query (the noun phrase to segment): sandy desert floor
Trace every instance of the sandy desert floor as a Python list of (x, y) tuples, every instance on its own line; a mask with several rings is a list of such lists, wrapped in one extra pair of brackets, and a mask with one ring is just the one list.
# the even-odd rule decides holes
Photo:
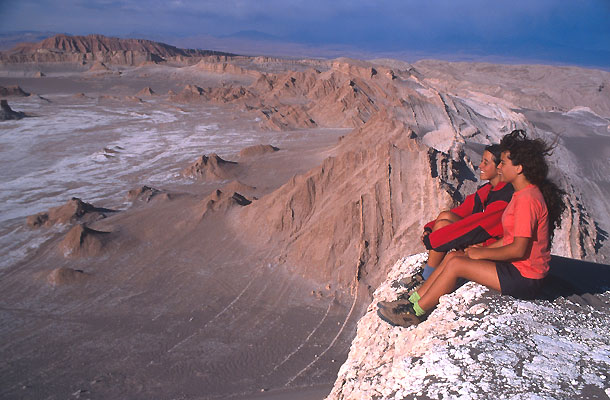
[[(261, 196), (321, 162), (330, 153), (345, 129), (318, 129), (278, 132), (261, 130), (252, 115), (217, 104), (172, 104), (165, 93), (184, 87), (184, 80), (159, 67), (146, 74), (91, 78), (66, 70), (39, 80), (17, 77), (0, 78), (0, 86), (17, 85), (38, 96), (9, 99), (12, 108), (25, 111), (33, 117), (0, 125), (1, 176), (0, 227), (1, 290), (0, 309), (2, 398), (321, 398), (328, 393), (348, 349), (358, 316), (350, 306), (335, 301), (332, 289), (291, 274), (266, 261), (266, 257), (234, 240), (221, 219), (187, 220), (183, 219), (206, 195), (226, 182), (203, 182), (180, 176), (180, 171), (202, 154), (216, 153), (228, 160), (240, 161), (236, 179), (251, 187), (250, 196)], [(26, 216), (64, 203), (73, 196), (101, 207), (122, 211), (92, 225), (97, 230), (115, 232), (117, 240), (98, 258), (66, 259), (56, 248), (67, 226), (29, 230), (24, 223)], [(162, 204), (133, 205), (125, 198), (128, 190), (144, 185), (176, 193), (175, 199)], [(68, 285), (49, 284), (49, 271), (63, 267), (84, 271), (76, 282)], [(255, 144), (271, 144), (281, 149), (273, 154), (239, 160), (239, 150)], [(148, 85), (158, 94), (140, 102), (127, 98)], [(215, 74), (207, 79), (198, 77), (200, 85), (214, 86), (220, 82)]]

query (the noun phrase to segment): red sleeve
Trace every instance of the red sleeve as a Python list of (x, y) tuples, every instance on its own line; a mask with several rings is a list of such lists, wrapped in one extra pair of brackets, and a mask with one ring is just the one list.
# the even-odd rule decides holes
[[(488, 183), (478, 188), (476, 192), (466, 197), (466, 199), (460, 205), (449, 210), (451, 212), (463, 218), (482, 211), (485, 203), (492, 188), (490, 184)], [(424, 231), (427, 230), (431, 232), (436, 221), (434, 220), (424, 225)]]
[(467, 196), (463, 203), (456, 207), (450, 210), (452, 212), (458, 215), (463, 218), (472, 214), (474, 208), (475, 202), (475, 198), (477, 194), (476, 192), (468, 196)]
[[(449, 211), (463, 218), (467, 216), (472, 214), (474, 208), (475, 202), (475, 197), (477, 193), (476, 192), (468, 196), (467, 196), (463, 203), (458, 206), (451, 209)], [(424, 225), (424, 230), (428, 230), (431, 232), (435, 224), (436, 220), (433, 220)]]
[(427, 249), (443, 252), (462, 247), (478, 243), (489, 244), (502, 236), (503, 232), (501, 220), (504, 210), (509, 203), (505, 201), (494, 201), (482, 212), (473, 214), (431, 233), (424, 238), (424, 243)]

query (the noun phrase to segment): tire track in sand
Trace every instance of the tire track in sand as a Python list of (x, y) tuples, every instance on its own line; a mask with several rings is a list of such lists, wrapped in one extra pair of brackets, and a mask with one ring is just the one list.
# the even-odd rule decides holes
[(200, 328), (195, 332), (184, 339), (169, 349), (167, 350), (167, 354), (171, 352), (178, 347), (179, 347), (188, 341), (192, 338), (200, 334), (207, 326), (218, 318), (233, 306), (240, 299), (250, 286), (254, 280), (252, 278), (240, 293), (223, 309), (212, 318), (208, 321)]
[(321, 352), (319, 356), (314, 358), (311, 362), (295, 375), (287, 381), (287, 382), (284, 386), (288, 386), (295, 380), (304, 373), (310, 368), (330, 350), (334, 345), (344, 330), (348, 322), (352, 315), (356, 305), (358, 297), (358, 290), (360, 285), (356, 283), (356, 289), (351, 307), (341, 327), (331, 342), (324, 351)]
[(305, 345), (321, 326), (324, 322), (329, 314), (331, 308), (333, 304), (334, 298), (331, 300), (323, 317), (320, 321), (304, 340), (298, 345), (296, 349), (286, 356), (283, 361), (282, 361), (273, 368), (273, 370), (266, 374), (266, 377), (270, 375), (283, 365), (299, 351), (303, 348), (304, 344)]

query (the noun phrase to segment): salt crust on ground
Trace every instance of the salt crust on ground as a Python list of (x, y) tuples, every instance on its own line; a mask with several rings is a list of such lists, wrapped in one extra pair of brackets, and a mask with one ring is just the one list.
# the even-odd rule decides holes
[[(495, 294), (479, 284), (468, 283), (452, 294), (442, 297), (439, 305), (430, 315), (427, 320), (416, 327), (393, 327), (379, 319), (376, 305), (379, 300), (394, 300), (399, 293), (391, 284), (397, 280), (412, 273), (414, 269), (426, 260), (425, 253), (400, 259), (393, 267), (386, 281), (375, 291), (373, 301), (358, 324), (357, 335), (352, 344), (348, 358), (340, 370), (329, 399), (486, 399), (490, 398), (525, 399), (607, 398), (610, 394), (610, 316), (587, 306), (581, 307), (563, 298), (553, 301), (523, 301)], [(610, 299), (610, 291), (599, 296)]]

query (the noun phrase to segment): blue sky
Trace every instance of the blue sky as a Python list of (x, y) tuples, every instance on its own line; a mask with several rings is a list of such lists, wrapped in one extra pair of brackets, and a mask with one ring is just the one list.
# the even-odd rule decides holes
[(501, 59), (602, 66), (610, 69), (610, 0), (348, 0), (219, 0), (199, 1), (177, 0), (0, 0), (0, 32), (27, 30), (61, 32), (76, 34), (102, 33), (107, 35), (167, 38), (192, 37), (209, 35), (220, 37), (237, 33), (256, 31), (258, 37), (322, 48), (330, 46), (340, 53), (341, 49), (358, 49), (370, 54), (423, 54), (473, 58), (497, 57)]

